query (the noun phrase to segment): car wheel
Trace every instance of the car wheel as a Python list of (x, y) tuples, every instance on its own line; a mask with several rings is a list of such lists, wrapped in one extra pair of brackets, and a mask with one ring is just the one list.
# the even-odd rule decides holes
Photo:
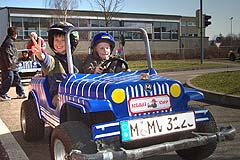
[(20, 120), (21, 124), (21, 128), (23, 135), (24, 139), (27, 141), (36, 141), (42, 139), (44, 136), (44, 130), (45, 130), (44, 126), (44, 122), (39, 118), (37, 110), (37, 107), (34, 101), (35, 100), (30, 99), (23, 101), (23, 102), (21, 106)]
[[(217, 142), (211, 142), (207, 144), (202, 146), (190, 148), (191, 149), (185, 149), (176, 151), (179, 156), (184, 159), (189, 160), (193, 160), (191, 159), (197, 160), (201, 160), (206, 158), (210, 156), (215, 150), (217, 146)], [(211, 113), (210, 114), (209, 121), (205, 122), (201, 122), (196, 124), (196, 128), (197, 128), (196, 132), (207, 133), (215, 133), (218, 131), (216, 123)]]
[(235, 61), (236, 58), (234, 54), (232, 54), (234, 53), (230, 54), (229, 59), (231, 61)]
[(65, 159), (66, 155), (70, 153), (72, 149), (77, 149), (81, 151), (81, 153), (86, 154), (97, 153), (97, 147), (95, 143), (91, 141), (91, 137), (90, 130), (86, 125), (81, 122), (77, 121), (68, 121), (70, 122), (65, 122), (54, 128), (52, 132), (50, 145), (51, 159), (54, 160), (60, 160)]

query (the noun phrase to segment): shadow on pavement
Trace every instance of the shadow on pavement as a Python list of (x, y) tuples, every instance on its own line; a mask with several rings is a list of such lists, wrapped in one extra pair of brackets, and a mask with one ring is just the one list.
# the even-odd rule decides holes
[(6, 151), (2, 145), (1, 140), (0, 143), (0, 159), (3, 160), (9, 160), (9, 159), (8, 155)]
[(28, 142), (23, 139), (22, 131), (12, 132), (12, 134), (15, 138), (19, 144), (26, 154), (29, 159), (30, 160), (51, 160), (50, 156), (49, 147), (49, 139), (50, 131), (51, 131), (50, 127), (45, 127), (45, 134), (44, 139), (41, 140), (36, 142)]

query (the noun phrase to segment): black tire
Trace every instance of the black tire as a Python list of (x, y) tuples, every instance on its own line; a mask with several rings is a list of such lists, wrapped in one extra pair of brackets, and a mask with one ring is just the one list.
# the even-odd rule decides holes
[(35, 100), (30, 99), (23, 101), (23, 102), (21, 106), (20, 120), (21, 124), (21, 129), (23, 134), (23, 138), (27, 141), (31, 142), (40, 140), (41, 139), (44, 137), (44, 130), (45, 132), (44, 122), (39, 118), (37, 110), (37, 107), (34, 101)]
[(232, 54), (234, 53), (230, 54), (229, 59), (231, 61), (235, 61), (236, 58), (234, 54)]
[[(186, 160), (201, 160), (206, 158), (210, 156), (215, 150), (217, 146), (217, 142), (211, 142), (206, 145), (197, 147), (195, 147), (188, 149), (180, 150), (176, 151), (178, 155), (182, 158)], [(218, 131), (216, 123), (211, 113), (210, 114), (210, 120), (207, 122), (201, 122), (196, 124), (196, 128), (197, 128), (196, 132), (207, 133), (215, 133)], [(191, 109), (193, 109), (192, 107)]]
[(51, 159), (54, 160), (63, 160), (65, 155), (70, 153), (72, 149), (76, 149), (80, 150), (82, 154), (88, 154), (97, 153), (97, 148), (96, 144), (92, 141), (91, 142), (91, 137), (90, 130), (86, 125), (81, 122), (77, 121), (68, 121), (70, 122), (65, 122), (53, 129), (51, 137), (50, 149), (51, 155)]

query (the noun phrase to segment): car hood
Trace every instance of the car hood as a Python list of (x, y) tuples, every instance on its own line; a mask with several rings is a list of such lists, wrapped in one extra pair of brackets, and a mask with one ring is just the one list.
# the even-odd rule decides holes
[[(61, 83), (60, 92), (74, 96), (78, 96), (87, 98), (102, 99), (108, 99), (114, 89), (119, 88), (123, 89), (127, 94), (127, 96), (133, 97), (140, 96), (138, 97), (147, 96), (151, 96), (155, 94), (169, 94), (169, 86), (171, 83), (178, 82), (174, 80), (171, 80), (165, 77), (163, 77), (157, 74), (154, 69), (149, 70), (144, 70), (132, 72), (109, 73), (101, 74), (75, 74), (69, 75), (68, 79)], [(151, 88), (145, 88), (149, 86)]]
[(158, 75), (154, 69), (148, 70), (143, 70), (132, 72), (109, 73), (103, 74), (70, 74), (60, 85), (59, 93), (68, 97), (68, 101), (72, 101), (84, 105), (87, 110), (92, 112), (102, 110), (114, 110), (116, 114), (116, 117), (123, 117), (127, 115), (139, 115), (147, 113), (152, 113), (167, 112), (171, 111), (176, 112), (180, 110), (186, 110), (185, 106), (188, 101), (193, 97), (193, 99), (201, 99), (202, 95), (198, 92), (187, 90), (185, 88), (181, 82)]

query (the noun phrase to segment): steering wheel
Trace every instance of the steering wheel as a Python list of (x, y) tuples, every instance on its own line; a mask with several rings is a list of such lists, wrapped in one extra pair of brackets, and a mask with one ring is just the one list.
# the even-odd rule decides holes
[(101, 66), (104, 68), (103, 73), (113, 73), (113, 72), (115, 73), (125, 71), (127, 71), (129, 67), (128, 66), (127, 62), (121, 58), (114, 57), (112, 58), (111, 58), (105, 61)]

